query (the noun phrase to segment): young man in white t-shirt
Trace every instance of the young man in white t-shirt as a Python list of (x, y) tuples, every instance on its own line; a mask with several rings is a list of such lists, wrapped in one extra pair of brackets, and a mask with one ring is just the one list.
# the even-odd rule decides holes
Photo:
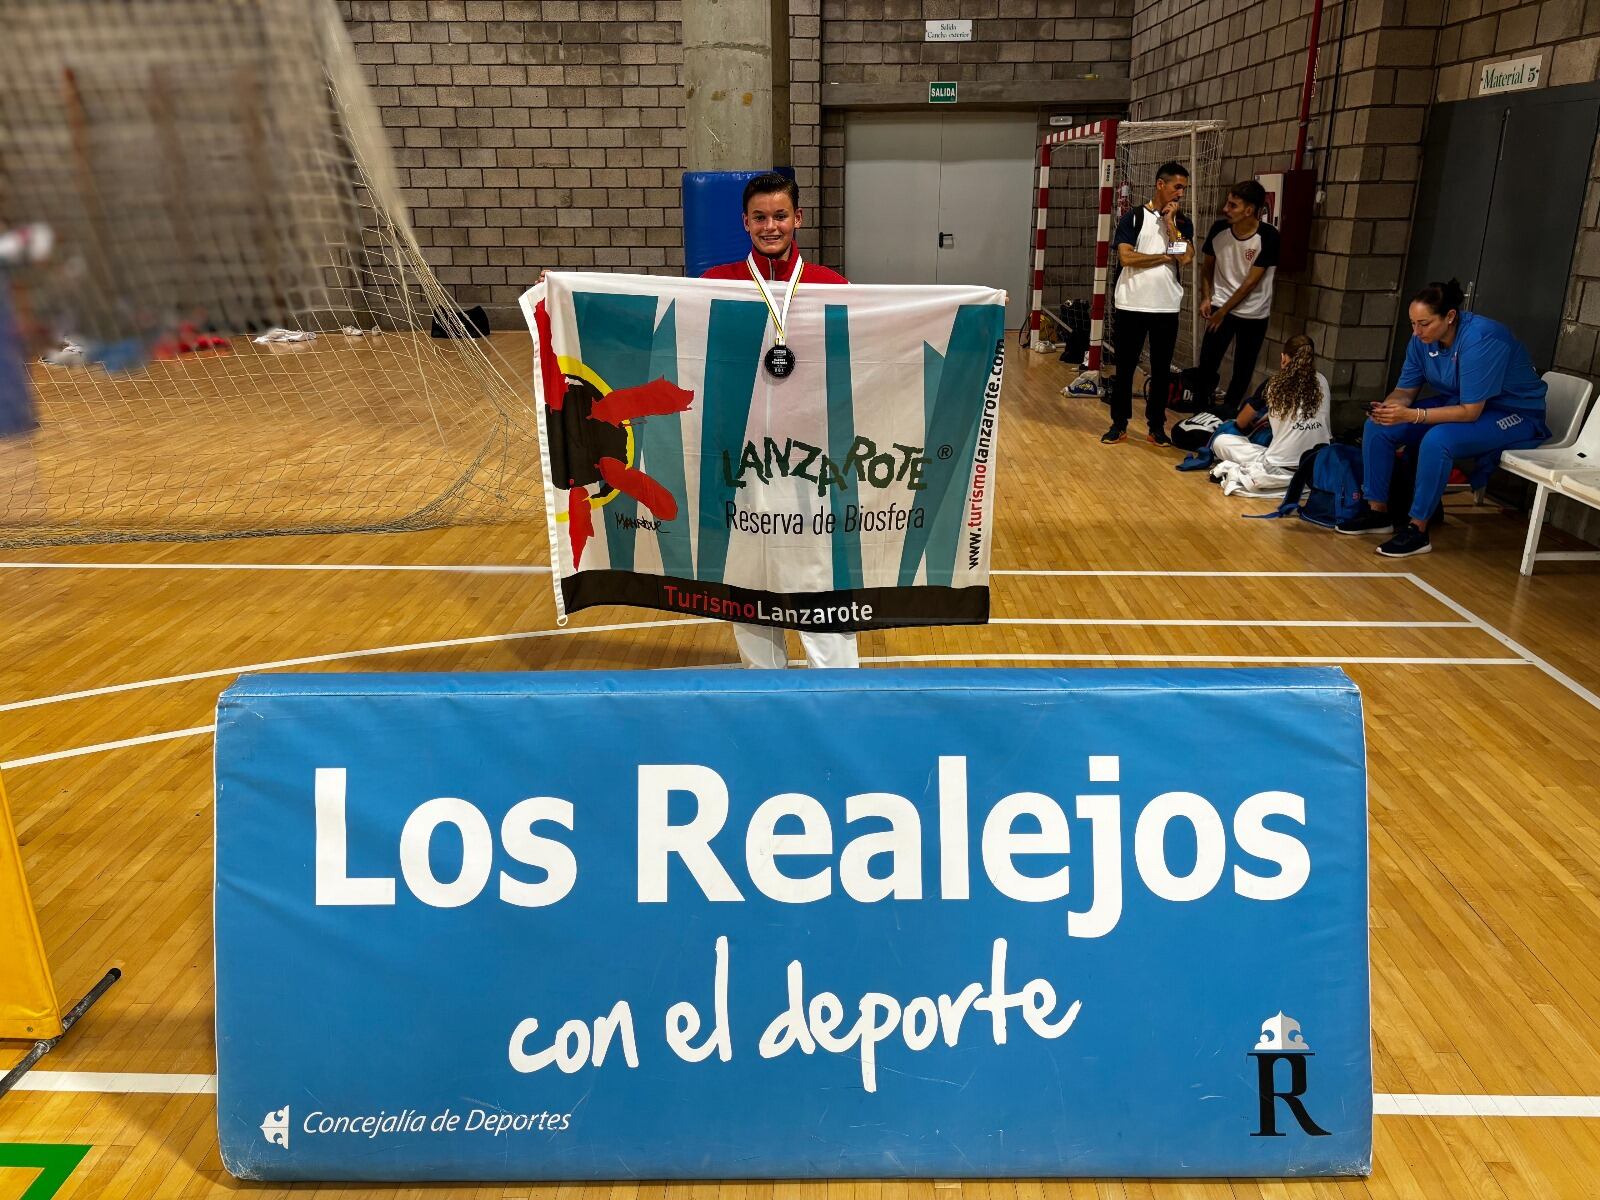
[(1275, 228), (1258, 220), (1266, 199), (1262, 185), (1251, 179), (1233, 185), (1224, 207), (1224, 216), (1212, 226), (1203, 246), (1202, 273), (1203, 303), (1200, 310), (1208, 329), (1199, 352), (1197, 390), (1207, 401), (1213, 395), (1230, 342), (1234, 347), (1234, 362), (1222, 412), (1229, 417), (1237, 413), (1250, 385), (1257, 359), (1268, 330), (1276, 266), (1279, 260), (1279, 237)]
[(1120, 268), (1114, 291), (1115, 320), (1112, 337), (1117, 366), (1110, 399), (1112, 425), (1100, 440), (1108, 445), (1123, 441), (1132, 412), (1131, 385), (1147, 339), (1150, 347), (1150, 373), (1145, 401), (1150, 442), (1162, 445), (1171, 444), (1165, 430), (1165, 409), (1173, 350), (1176, 346), (1183, 295), (1181, 269), (1194, 258), (1193, 225), (1179, 209), (1188, 185), (1189, 173), (1180, 163), (1168, 161), (1159, 168), (1151, 201), (1124, 214), (1111, 241), (1112, 251)]

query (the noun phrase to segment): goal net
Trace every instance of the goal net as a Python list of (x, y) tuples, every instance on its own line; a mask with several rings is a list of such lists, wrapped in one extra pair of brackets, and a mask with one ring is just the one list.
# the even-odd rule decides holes
[(474, 340), (413, 235), (384, 129), (332, 0), (22, 0), (7, 6), (0, 55), (0, 252), (0, 294), (8, 294), (11, 374), (26, 345), (25, 385), (0, 398), (0, 544), (219, 537), (269, 533), (404, 529), (541, 514), (535, 414), (487, 340)]
[[(1063, 305), (1071, 306), (1091, 321), (1085, 370), (1131, 369), (1138, 364), (1107, 364), (1115, 318), (1111, 297), (1116, 273), (1108, 242), (1124, 213), (1150, 199), (1158, 168), (1168, 160), (1180, 162), (1191, 172), (1184, 208), (1194, 225), (1197, 244), (1219, 213), (1227, 190), (1220, 174), (1221, 122), (1142, 121), (1103, 121), (1047, 135), (1041, 147), (1032, 328), (1035, 348)], [(1203, 330), (1197, 245), (1196, 261), (1183, 270), (1184, 298), (1174, 368), (1194, 363)]]

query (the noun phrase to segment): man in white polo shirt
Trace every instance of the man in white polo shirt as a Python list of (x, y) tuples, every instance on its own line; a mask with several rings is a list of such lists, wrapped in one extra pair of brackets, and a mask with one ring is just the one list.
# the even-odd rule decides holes
[(1267, 333), (1272, 302), (1275, 271), (1279, 258), (1279, 237), (1275, 228), (1258, 220), (1266, 199), (1264, 187), (1253, 179), (1234, 184), (1224, 206), (1224, 216), (1211, 227), (1203, 247), (1202, 282), (1204, 301), (1199, 311), (1209, 327), (1199, 351), (1197, 390), (1207, 401), (1213, 395), (1230, 342), (1234, 348), (1234, 362), (1222, 412), (1226, 416), (1236, 415), (1249, 388), (1259, 352)]
[(1181, 269), (1194, 258), (1192, 222), (1179, 210), (1190, 179), (1186, 168), (1171, 160), (1159, 168), (1151, 200), (1123, 215), (1111, 242), (1119, 269), (1114, 294), (1115, 320), (1112, 337), (1117, 367), (1110, 399), (1112, 425), (1100, 440), (1108, 445), (1124, 441), (1132, 412), (1131, 385), (1147, 340), (1150, 348), (1150, 370), (1145, 401), (1150, 442), (1162, 445), (1170, 444), (1165, 429), (1165, 407), (1183, 297)]

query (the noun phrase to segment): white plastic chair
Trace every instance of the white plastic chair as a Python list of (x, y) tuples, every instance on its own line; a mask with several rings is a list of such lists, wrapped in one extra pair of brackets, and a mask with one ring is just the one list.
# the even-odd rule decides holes
[[(1535, 482), (1553, 483), (1557, 474), (1563, 471), (1595, 467), (1600, 468), (1600, 426), (1584, 420), (1594, 386), (1587, 380), (1551, 371), (1542, 377), (1547, 386), (1546, 423), (1552, 433), (1551, 439), (1536, 448), (1506, 451), (1501, 455), (1500, 468)], [(1587, 447), (1587, 457), (1579, 452)]]
[(1534, 449), (1507, 451), (1501, 456), (1500, 468), (1535, 483), (1535, 494), (1529, 517), (1529, 527), (1519, 572), (1531, 577), (1536, 561), (1581, 560), (1600, 558), (1600, 553), (1580, 551), (1537, 552), (1548, 499), (1552, 491), (1566, 493), (1561, 481), (1575, 472), (1600, 472), (1600, 405), (1588, 412), (1594, 385), (1583, 379), (1550, 371), (1543, 376), (1548, 388), (1546, 424), (1552, 429), (1552, 440)]
[[(1600, 469), (1594, 469), (1567, 473), (1561, 477), (1559, 490), (1561, 494), (1600, 510)], [(1586, 557), (1600, 557), (1600, 552), (1586, 554)]]
[[(1555, 488), (1561, 495), (1600, 511), (1600, 468), (1565, 473), (1561, 476)], [(1540, 555), (1539, 558), (1560, 558), (1570, 560), (1600, 560), (1600, 551), (1575, 551)]]

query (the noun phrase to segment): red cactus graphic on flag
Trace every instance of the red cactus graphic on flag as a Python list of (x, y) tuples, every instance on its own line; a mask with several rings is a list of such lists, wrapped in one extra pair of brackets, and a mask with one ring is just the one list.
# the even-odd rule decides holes
[(660, 521), (672, 521), (678, 514), (678, 499), (664, 486), (636, 466), (637, 450), (630, 424), (644, 418), (682, 413), (692, 405), (695, 394), (661, 378), (633, 387), (611, 389), (590, 372), (576, 373), (565, 369), (552, 348), (550, 318), (542, 301), (534, 308), (540, 346), (540, 368), (548, 426), (552, 485), (567, 491), (567, 523), (574, 570), (580, 565), (585, 546), (595, 533), (591, 508), (619, 493), (632, 497)]

